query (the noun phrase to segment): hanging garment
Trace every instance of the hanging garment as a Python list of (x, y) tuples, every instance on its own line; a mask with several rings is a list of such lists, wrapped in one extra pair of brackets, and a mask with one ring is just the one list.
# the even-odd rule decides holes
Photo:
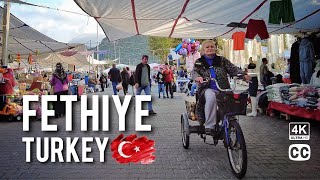
[(297, 41), (293, 43), (291, 48), (290, 63), (290, 78), (292, 83), (296, 83), (300, 84), (301, 83), (300, 72), (299, 52), (299, 49), (300, 43), (301, 42)]
[(249, 39), (253, 39), (257, 34), (260, 36), (261, 40), (267, 39), (269, 38), (269, 34), (267, 30), (266, 25), (264, 21), (265, 20), (258, 20), (250, 19), (248, 23), (246, 35), (245, 37)]
[(232, 38), (234, 43), (233, 50), (244, 50), (244, 44), (245, 36), (245, 32), (240, 31), (242, 32), (237, 32), (233, 33)]
[(303, 38), (301, 41), (299, 48), (299, 53), (300, 71), (300, 76), (303, 84), (309, 84), (313, 71), (314, 54), (314, 51), (312, 43), (306, 38)]
[(290, 23), (295, 21), (294, 13), (291, 0), (282, 0), (280, 1), (274, 1), (270, 2), (269, 21), (267, 21), (271, 24), (280, 24), (282, 19), (282, 23)]
[(320, 70), (316, 71), (315, 71), (312, 76), (310, 82), (310, 84), (318, 86), (320, 86)]

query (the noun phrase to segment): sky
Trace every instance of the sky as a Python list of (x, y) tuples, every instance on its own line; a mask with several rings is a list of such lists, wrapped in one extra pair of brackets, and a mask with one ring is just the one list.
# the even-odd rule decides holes
[[(55, 40), (62, 42), (68, 42), (73, 39), (82, 36), (86, 34), (97, 34), (97, 22), (91, 17), (87, 16), (87, 14), (80, 9), (73, 0), (22, 0), (29, 3), (61, 9), (84, 14), (85, 16), (80, 15), (71, 13), (33, 6), (11, 3), (10, 13), (12, 14), (33, 28)], [(100, 26), (99, 27), (99, 37), (100, 41), (105, 36)], [(3, 2), (1, 2), (1, 6), (3, 7)], [(86, 42), (80, 42), (83, 43), (88, 43)]]

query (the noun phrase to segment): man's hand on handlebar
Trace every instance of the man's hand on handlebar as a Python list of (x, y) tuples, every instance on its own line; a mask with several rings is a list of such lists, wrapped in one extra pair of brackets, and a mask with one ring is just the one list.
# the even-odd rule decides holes
[(195, 78), (195, 81), (201, 84), (202, 82), (203, 84), (203, 78), (202, 77), (199, 77)]

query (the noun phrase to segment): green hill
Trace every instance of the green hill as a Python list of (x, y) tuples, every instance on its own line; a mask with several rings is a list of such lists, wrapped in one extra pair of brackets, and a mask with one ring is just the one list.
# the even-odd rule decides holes
[(148, 40), (148, 36), (137, 35), (139, 36), (128, 37), (130, 38), (121, 39), (115, 42), (110, 42), (105, 38), (102, 40), (100, 45), (99, 46), (99, 50), (107, 50), (106, 54), (100, 54), (99, 57), (100, 60), (108, 59), (109, 60), (113, 60), (120, 57), (120, 63), (124, 64), (135, 65), (141, 62), (141, 57), (145, 54), (149, 56), (149, 63), (153, 63), (154, 62), (159, 63), (160, 61), (158, 57), (154, 56), (153, 57), (153, 52), (149, 50)]

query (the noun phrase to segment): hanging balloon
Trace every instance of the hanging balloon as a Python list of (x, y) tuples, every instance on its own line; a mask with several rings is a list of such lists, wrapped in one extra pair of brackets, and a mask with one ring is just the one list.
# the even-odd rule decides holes
[(195, 39), (191, 39), (190, 42), (191, 43), (195, 43)]
[(36, 48), (35, 54), (36, 56), (40, 55), (40, 51), (37, 49)]
[(177, 53), (182, 47), (182, 43), (180, 43), (175, 49), (174, 51)]
[(8, 63), (13, 63), (13, 57), (10, 53), (8, 56)]
[(32, 54), (30, 52), (28, 58), (28, 63), (31, 65), (33, 62)]
[(184, 48), (183, 51), (182, 55), (187, 55), (188, 52), (187, 49)]
[(190, 43), (191, 40), (188, 38), (184, 41), (187, 43)]
[(16, 60), (20, 63), (21, 59), (21, 56), (19, 52), (18, 52), (16, 56)]
[(199, 46), (201, 44), (199, 43), (201, 42), (197, 41), (195, 42), (196, 46)]
[(169, 53), (168, 58), (171, 62), (173, 59), (172, 55), (170, 54)]
[(196, 48), (197, 51), (201, 49), (201, 45), (198, 45)]
[(191, 46), (193, 45), (189, 44), (188, 45), (187, 49), (190, 53), (191, 50)]
[(182, 46), (182, 48), (187, 48), (188, 44), (187, 42), (184, 42)]
[(186, 38), (182, 38), (182, 42), (185, 42), (186, 40)]

